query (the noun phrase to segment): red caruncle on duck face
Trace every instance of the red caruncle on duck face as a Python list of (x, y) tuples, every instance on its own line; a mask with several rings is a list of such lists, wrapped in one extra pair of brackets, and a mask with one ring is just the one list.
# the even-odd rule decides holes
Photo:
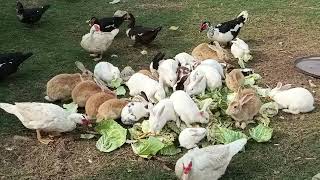
[(100, 31), (100, 26), (98, 24), (94, 24), (95, 31)]
[(203, 22), (200, 26), (200, 32), (204, 31), (204, 30), (208, 29), (209, 25), (209, 23), (207, 22)]
[(185, 174), (189, 174), (192, 168), (192, 161), (190, 161), (190, 163), (186, 166), (183, 164), (182, 163), (183, 167), (183, 173)]

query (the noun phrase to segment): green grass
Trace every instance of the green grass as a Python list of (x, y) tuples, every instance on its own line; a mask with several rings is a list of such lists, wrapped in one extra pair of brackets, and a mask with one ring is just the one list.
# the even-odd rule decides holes
[[(142, 67), (147, 68), (149, 63), (156, 51), (164, 51), (168, 57), (184, 51), (188, 52), (199, 43), (207, 40), (205, 34), (199, 34), (198, 29), (201, 20), (209, 20), (214, 24), (234, 17), (243, 10), (248, 10), (250, 18), (249, 22), (242, 30), (240, 35), (244, 40), (251, 40), (253, 49), (261, 49), (256, 53), (257, 57), (251, 67), (258, 66), (271, 58), (282, 57), (276, 50), (277, 40), (288, 41), (292, 52), (305, 53), (306, 44), (320, 41), (315, 41), (319, 33), (320, 14), (318, 1), (263, 0), (231, 0), (227, 1), (219, 0), (162, 0), (154, 2), (149, 0), (127, 0), (115, 5), (109, 5), (106, 0), (56, 0), (48, 1), (52, 5), (36, 27), (29, 28), (18, 22), (15, 16), (15, 1), (0, 0), (1, 5), (0, 38), (0, 52), (19, 51), (30, 51), (35, 54), (21, 65), (17, 73), (0, 82), (0, 102), (44, 101), (46, 82), (56, 74), (78, 72), (73, 62), (77, 60), (83, 62), (91, 71), (96, 64), (80, 46), (81, 36), (88, 32), (89, 28), (85, 21), (93, 15), (99, 17), (112, 15), (117, 9), (127, 10), (136, 15), (137, 23), (149, 26), (163, 25), (163, 29), (151, 48), (147, 48), (148, 56), (140, 55), (141, 48), (128, 47), (132, 42), (124, 35), (126, 22), (122, 27), (121, 31), (103, 59), (121, 67), (130, 65), (137, 70)], [(286, 116), (285, 120), (275, 118), (272, 122), (274, 129), (274, 136), (271, 142), (262, 144), (251, 142), (247, 145), (247, 150), (234, 158), (223, 179), (309, 179), (320, 171), (320, 136), (319, 109), (315, 113), (307, 114), (303, 122), (293, 116)], [(174, 179), (174, 174), (145, 161), (138, 164), (114, 160), (119, 163), (111, 167), (107, 164), (95, 174), (87, 174), (83, 171), (84, 176), (78, 178), (85, 179)], [(32, 135), (30, 131), (25, 129), (15, 117), (0, 110), (0, 137), (10, 137), (14, 135)], [(171, 31), (167, 29), (172, 25), (179, 26), (179, 31)], [(291, 78), (275, 76), (267, 73), (269, 79)], [(291, 39), (305, 44), (294, 46), (294, 42), (290, 44)], [(34, 0), (28, 4), (38, 4), (46, 2)], [(117, 54), (120, 58), (110, 58), (110, 54)], [(179, 157), (175, 157), (169, 160), (173, 163)], [(264, 52), (262, 48), (267, 48), (271, 52)], [(0, 172), (7, 168), (1, 165)], [(133, 169), (129, 174), (128, 169)]]

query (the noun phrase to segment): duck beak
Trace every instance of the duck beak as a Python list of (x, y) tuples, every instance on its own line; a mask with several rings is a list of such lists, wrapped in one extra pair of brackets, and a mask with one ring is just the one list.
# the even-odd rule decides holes
[(87, 118), (86, 119), (82, 119), (82, 125), (90, 127), (92, 127), (92, 125), (91, 121)]

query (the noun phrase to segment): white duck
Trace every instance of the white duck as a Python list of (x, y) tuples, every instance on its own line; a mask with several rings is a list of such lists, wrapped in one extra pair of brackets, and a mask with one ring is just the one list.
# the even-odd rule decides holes
[(245, 63), (243, 62), (248, 62), (253, 57), (250, 54), (249, 46), (244, 41), (239, 38), (234, 39), (236, 40), (231, 41), (232, 45), (231, 48), (231, 52), (234, 57), (238, 59), (238, 64), (239, 64), (241, 68), (245, 68)]
[(94, 24), (91, 28), (89, 33), (85, 34), (82, 38), (81, 42), (80, 43), (81, 47), (85, 49), (87, 51), (93, 54), (90, 54), (90, 56), (97, 57), (93, 59), (96, 61), (98, 61), (102, 59), (102, 54), (109, 48), (113, 41), (114, 37), (118, 34), (119, 30), (120, 29), (115, 29), (110, 32), (104, 32), (100, 31), (100, 27), (98, 24)]
[(37, 133), (38, 140), (42, 143), (47, 144), (54, 140), (48, 139), (42, 139), (41, 135), (41, 131), (56, 133), (66, 132), (71, 131), (75, 129), (77, 124), (87, 125), (91, 123), (87, 120), (85, 116), (81, 114), (77, 113), (70, 113), (61, 107), (57, 105), (49, 103), (25, 102), (21, 103), (15, 103), (15, 105), (10, 104), (6, 103), (0, 103), (0, 108), (11, 114), (14, 114), (22, 123), (26, 128), (31, 129), (35, 129)]
[(205, 128), (185, 128), (179, 135), (179, 142), (180, 146), (181, 146), (187, 149), (191, 149), (192, 148), (197, 147), (197, 143), (198, 143), (206, 136), (206, 132), (207, 132)]
[(239, 152), (244, 146), (247, 142), (247, 139), (243, 138), (235, 141), (231, 143), (224, 145), (214, 145), (199, 149), (200, 148), (195, 148), (189, 151), (178, 160), (175, 167), (175, 171), (176, 175), (179, 179), (186, 180), (216, 180), (220, 178), (224, 173), (233, 156)]

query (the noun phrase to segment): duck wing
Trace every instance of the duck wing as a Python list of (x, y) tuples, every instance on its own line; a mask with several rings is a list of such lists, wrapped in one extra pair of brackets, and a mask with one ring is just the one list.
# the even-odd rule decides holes
[[(245, 19), (243, 17), (240, 17), (236, 18), (232, 20), (224, 22), (215, 26), (215, 28), (219, 29), (219, 32), (224, 33), (228, 32), (229, 31), (239, 31), (242, 26), (243, 25), (240, 25), (245, 23)], [(238, 24), (238, 28), (237, 26)]]
[(16, 72), (20, 64), (31, 56), (32, 56), (32, 53), (28, 53), (24, 54), (20, 52), (16, 52), (18, 53), (12, 53), (0, 54), (0, 78), (3, 78), (11, 74)]
[(156, 37), (158, 33), (162, 28), (161, 26), (156, 28), (152, 28), (139, 26), (137, 26), (131, 30), (131, 34), (136, 36), (137, 39), (143, 43), (147, 44), (154, 40)]
[(27, 22), (28, 22), (32, 23), (37, 21), (40, 20), (40, 19), (42, 15), (50, 6), (51, 5), (46, 5), (40, 8), (33, 8), (23, 9), (23, 17), (22, 21)]
[(218, 170), (228, 164), (230, 160), (229, 159), (230, 151), (229, 153), (229, 148), (228, 146), (220, 145), (214, 145), (216, 146), (211, 146), (197, 150), (199, 151), (194, 154), (197, 163), (196, 167), (201, 171), (207, 172), (210, 171)]
[(23, 117), (23, 120), (19, 118), (26, 127), (32, 129), (45, 129), (51, 125), (54, 121), (66, 119), (67, 113), (60, 107), (54, 104), (48, 103), (43, 103), (28, 102), (24, 103), (15, 103), (15, 107), (17, 112)]
[(113, 30), (114, 28), (115, 30), (115, 27), (114, 22), (112, 17), (105, 17), (100, 19), (99, 20), (100, 30), (104, 32), (109, 32)]

